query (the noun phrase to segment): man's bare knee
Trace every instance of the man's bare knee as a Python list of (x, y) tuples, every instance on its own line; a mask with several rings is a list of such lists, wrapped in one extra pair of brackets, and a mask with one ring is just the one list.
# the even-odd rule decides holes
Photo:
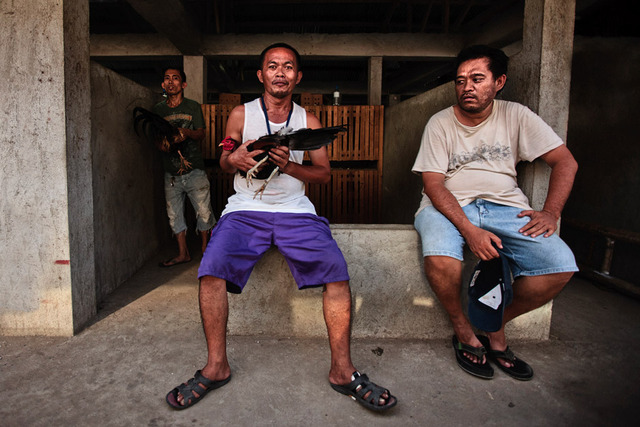
[(555, 288), (556, 292), (561, 291), (564, 287), (570, 280), (574, 273), (572, 272), (563, 272), (559, 273), (555, 273), (549, 276), (552, 276), (551, 287)]
[(437, 270), (448, 269), (455, 265), (461, 264), (461, 261), (451, 257), (447, 256), (425, 256), (424, 259), (425, 268), (433, 269)]
[(563, 272), (561, 273), (556, 273), (558, 274), (559, 282), (561, 282), (563, 286), (567, 284), (569, 280), (573, 277), (574, 273), (575, 272)]
[(327, 283), (323, 287), (323, 293), (326, 293), (329, 297), (329, 295), (334, 296), (338, 296), (344, 294), (350, 294), (350, 287), (348, 281), (342, 281), (338, 282)]
[(424, 267), (426, 276), (430, 283), (435, 282), (440, 282), (444, 281), (449, 282), (458, 282), (461, 280), (462, 266), (462, 262), (454, 258), (446, 256), (426, 256), (424, 259)]
[(218, 289), (223, 287), (226, 292), (226, 280), (222, 279), (212, 276), (203, 276), (200, 280), (200, 287), (205, 288), (209, 290), (213, 290)]
[(560, 272), (558, 273), (553, 273), (537, 276), (520, 276), (516, 281), (516, 283), (530, 283), (533, 288), (537, 288), (541, 290), (547, 288), (561, 290), (566, 285), (573, 275), (573, 272)]

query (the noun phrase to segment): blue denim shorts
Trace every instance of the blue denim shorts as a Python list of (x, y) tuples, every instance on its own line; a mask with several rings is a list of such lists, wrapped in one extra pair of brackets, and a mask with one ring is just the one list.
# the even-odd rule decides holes
[(186, 230), (187, 226), (184, 214), (184, 209), (185, 197), (188, 196), (195, 211), (197, 220), (197, 231), (207, 231), (213, 228), (216, 222), (212, 209), (210, 199), (210, 184), (205, 171), (196, 169), (189, 173), (178, 176), (174, 176), (166, 173), (164, 178), (167, 212), (169, 219), (170, 225), (174, 234), (178, 234)]
[[(472, 224), (497, 235), (502, 241), (504, 255), (508, 258), (513, 276), (534, 276), (564, 272), (578, 271), (573, 252), (557, 234), (547, 237), (541, 235), (535, 238), (521, 234), (518, 230), (529, 222), (529, 217), (520, 218), (516, 216), (524, 209), (492, 203), (480, 198), (462, 208), (465, 214)], [(414, 225), (421, 238), (423, 256), (447, 256), (463, 261), (464, 239), (455, 226), (433, 206), (428, 206), (419, 212), (415, 219)]]

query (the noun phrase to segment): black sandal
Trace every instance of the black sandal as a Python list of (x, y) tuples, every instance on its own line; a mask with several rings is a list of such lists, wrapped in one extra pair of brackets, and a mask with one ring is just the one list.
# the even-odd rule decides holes
[[(504, 351), (491, 350), (488, 337), (478, 336), (479, 339), (488, 350), (488, 358), (499, 368), (504, 372), (517, 380), (526, 381), (533, 379), (533, 369), (525, 361), (518, 359), (508, 346)], [(498, 359), (506, 360), (512, 363), (513, 367), (505, 367)]]
[[(223, 386), (229, 382), (231, 378), (231, 375), (225, 379), (218, 381), (214, 381), (207, 378), (202, 375), (199, 369), (195, 374), (193, 378), (182, 384), (176, 387), (167, 394), (166, 399), (167, 403), (172, 407), (179, 410), (185, 409), (193, 405), (199, 401), (210, 391)], [(183, 395), (183, 405), (178, 400), (178, 394)], [(197, 398), (193, 393), (194, 392), (198, 394)], [(205, 385), (204, 390), (200, 384)]]
[[(487, 351), (485, 347), (475, 347), (459, 342), (456, 335), (453, 335), (452, 339), (453, 349), (454, 347), (457, 362), (461, 369), (470, 374), (483, 379), (492, 379), (494, 375), (494, 370), (489, 364), (487, 359), (482, 363), (474, 363), (464, 355), (465, 352), (476, 357), (481, 361), (486, 354), (487, 356)], [(482, 337), (476, 336), (479, 340)]]
[[(369, 380), (367, 374), (361, 374), (357, 371), (353, 373), (354, 380), (350, 383), (346, 385), (339, 385), (330, 383), (332, 388), (342, 394), (348, 395), (366, 408), (376, 411), (384, 411), (393, 407), (397, 404), (397, 400), (388, 390), (377, 385)], [(380, 399), (384, 400), (385, 404), (380, 405)], [(383, 393), (387, 393), (387, 398), (382, 397)], [(364, 398), (369, 392), (369, 395)]]

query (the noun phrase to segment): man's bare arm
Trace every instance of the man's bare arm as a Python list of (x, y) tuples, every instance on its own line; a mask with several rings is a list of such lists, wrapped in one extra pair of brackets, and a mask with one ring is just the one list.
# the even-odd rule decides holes
[[(250, 139), (233, 151), (229, 151), (223, 150), (220, 159), (220, 165), (222, 170), (228, 173), (234, 173), (238, 170), (247, 171), (258, 163), (253, 159), (257, 155), (264, 152), (264, 150), (255, 150), (248, 153), (247, 145), (254, 141)], [(230, 114), (226, 126), (225, 137), (230, 137), (237, 141), (242, 141), (243, 135), (242, 135), (244, 124), (245, 109), (243, 104), (234, 108)]]
[(472, 252), (482, 260), (486, 260), (498, 257), (499, 255), (493, 244), (502, 249), (501, 241), (499, 237), (492, 233), (475, 226), (469, 221), (453, 194), (444, 186), (444, 174), (433, 172), (423, 172), (422, 175), (425, 192), (431, 201), (434, 207), (453, 223), (465, 240)]
[[(330, 181), (330, 164), (326, 147), (321, 147), (320, 149), (309, 151), (309, 155), (312, 165), (302, 165), (289, 161), (289, 150), (287, 146), (270, 150), (270, 155), (271, 161), (277, 165), (282, 173), (285, 173), (304, 182), (325, 184)], [(312, 129), (317, 129), (321, 127), (321, 122), (313, 115), (307, 112), (307, 126)]]
[(546, 237), (550, 236), (556, 231), (559, 218), (571, 191), (578, 166), (573, 156), (566, 146), (563, 145), (548, 152), (540, 157), (552, 168), (550, 177), (548, 193), (542, 211), (529, 210), (523, 211), (519, 214), (520, 217), (527, 216), (531, 217), (529, 223), (519, 231), (525, 235), (530, 235), (536, 237), (542, 234)]

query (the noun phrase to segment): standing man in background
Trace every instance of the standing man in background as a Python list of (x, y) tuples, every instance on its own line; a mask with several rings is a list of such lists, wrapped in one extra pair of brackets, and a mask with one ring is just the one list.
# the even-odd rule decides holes
[(184, 90), (187, 85), (186, 76), (183, 70), (175, 68), (166, 68), (161, 86), (167, 98), (153, 107), (153, 112), (163, 117), (179, 129), (179, 137), (170, 143), (178, 146), (167, 152), (162, 152), (162, 161), (165, 174), (165, 192), (167, 209), (170, 225), (178, 243), (179, 252), (177, 256), (160, 263), (160, 267), (170, 267), (191, 261), (186, 239), (187, 226), (184, 213), (185, 196), (189, 197), (196, 213), (197, 223), (197, 231), (201, 237), (203, 254), (205, 250), (210, 232), (216, 222), (210, 202), (210, 184), (205, 171), (204, 162), (199, 143), (205, 138), (205, 125), (200, 104), (184, 97)]

